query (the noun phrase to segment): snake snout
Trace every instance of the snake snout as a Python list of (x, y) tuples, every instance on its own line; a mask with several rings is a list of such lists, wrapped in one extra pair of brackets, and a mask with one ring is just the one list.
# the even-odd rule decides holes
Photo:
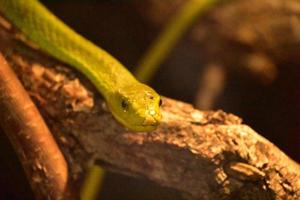
[(143, 126), (157, 126), (159, 122), (159, 118), (161, 118), (157, 115), (159, 114), (155, 112), (157, 111), (150, 109), (152, 110), (148, 110), (148, 113), (147, 113), (145, 118), (143, 122)]
[(158, 125), (158, 120), (157, 120), (153, 117), (151, 116), (147, 116), (149, 117), (146, 117), (143, 123), (143, 126), (154, 126)]

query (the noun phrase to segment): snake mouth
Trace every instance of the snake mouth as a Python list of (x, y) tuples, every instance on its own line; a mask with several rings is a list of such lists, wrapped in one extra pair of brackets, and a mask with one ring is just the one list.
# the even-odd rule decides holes
[(158, 121), (158, 120), (154, 118), (156, 117), (149, 116), (150, 117), (146, 117), (143, 122), (142, 125), (143, 126), (157, 126), (159, 122)]
[(136, 124), (134, 128), (135, 131), (142, 132), (154, 131), (160, 123), (159, 119), (158, 119), (153, 116), (150, 116), (145, 119), (144, 119), (143, 123), (139, 124)]
[(159, 120), (151, 116), (152, 117), (146, 117), (148, 118), (144, 119), (143, 123), (136, 126), (136, 129), (140, 131), (152, 131), (156, 129), (159, 124)]

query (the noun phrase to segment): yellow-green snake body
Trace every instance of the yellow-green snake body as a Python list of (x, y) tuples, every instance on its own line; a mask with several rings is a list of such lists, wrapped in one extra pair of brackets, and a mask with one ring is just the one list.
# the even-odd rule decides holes
[(118, 61), (106, 52), (78, 34), (57, 18), (40, 3), (36, 0), (0, 0), (0, 11), (18, 28), (32, 41), (38, 45), (43, 50), (47, 52), (54, 57), (74, 67), (86, 76), (96, 87), (105, 99), (114, 117), (127, 128), (136, 131), (149, 131), (155, 129), (161, 119), (161, 115), (159, 106), (160, 102), (160, 97), (152, 88), (137, 81), (127, 69)]

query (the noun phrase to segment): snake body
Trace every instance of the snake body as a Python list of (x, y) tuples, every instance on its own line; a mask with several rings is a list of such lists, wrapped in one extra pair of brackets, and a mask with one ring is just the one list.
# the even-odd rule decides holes
[(0, 0), (0, 11), (30, 40), (37, 44), (40, 48), (56, 58), (74, 67), (86, 76), (95, 86), (105, 99), (110, 110), (115, 118), (126, 127), (134, 131), (149, 131), (155, 129), (161, 119), (161, 115), (159, 105), (161, 100), (159, 95), (150, 87), (137, 81), (129, 71), (118, 61), (102, 49), (78, 34), (59, 19), (37, 0)]

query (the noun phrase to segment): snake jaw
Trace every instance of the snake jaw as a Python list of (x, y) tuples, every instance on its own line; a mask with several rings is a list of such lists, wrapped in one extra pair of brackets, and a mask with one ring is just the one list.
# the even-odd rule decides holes
[(158, 125), (158, 121), (153, 117), (149, 116), (150, 117), (146, 117), (142, 124), (144, 126), (157, 126)]

